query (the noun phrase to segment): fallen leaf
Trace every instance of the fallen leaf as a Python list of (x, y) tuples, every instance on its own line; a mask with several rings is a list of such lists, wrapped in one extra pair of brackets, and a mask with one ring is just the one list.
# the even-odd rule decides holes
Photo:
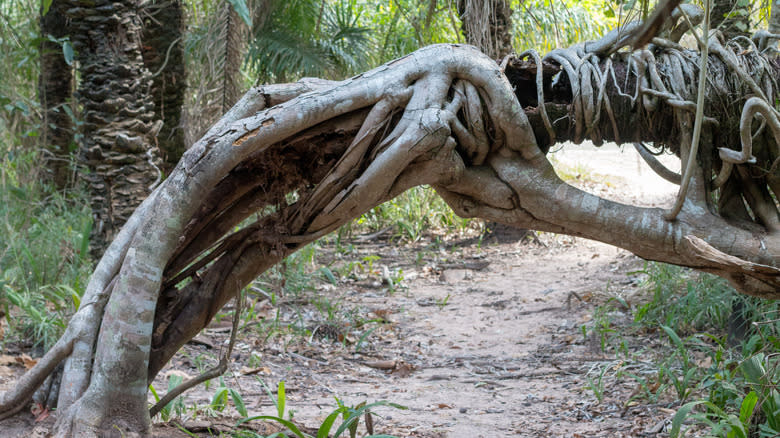
[(381, 361), (372, 361), (364, 362), (364, 366), (365, 365), (372, 368), (387, 370), (392, 370), (396, 368), (396, 362), (391, 360), (385, 360)]
[(37, 359), (33, 359), (29, 356), (25, 354), (21, 354), (23, 355), (17, 357), (17, 363), (23, 365), (26, 369), (30, 369), (36, 365), (38, 361)]
[(415, 368), (414, 366), (403, 361), (396, 362), (396, 366), (391, 372), (391, 374), (396, 375), (401, 378), (409, 376)]
[(240, 373), (243, 375), (252, 375), (260, 373), (267, 375), (271, 375), (271, 371), (270, 368), (266, 367), (251, 368), (244, 366), (240, 369)]

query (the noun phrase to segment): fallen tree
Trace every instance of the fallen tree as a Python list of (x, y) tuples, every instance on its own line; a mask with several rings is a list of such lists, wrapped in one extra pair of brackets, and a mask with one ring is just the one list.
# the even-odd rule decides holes
[[(132, 215), (96, 267), (79, 308), (59, 342), (0, 401), (0, 414), (10, 415), (26, 406), (36, 389), (48, 403), (59, 402), (57, 436), (141, 436), (149, 434), (148, 385), (179, 348), (207, 325), (218, 310), (258, 275), (294, 251), (413, 186), (429, 183), (461, 217), (480, 217), (520, 227), (586, 237), (625, 248), (646, 259), (686, 266), (726, 277), (741, 292), (765, 298), (780, 297), (780, 222), (777, 205), (780, 123), (774, 106), (780, 65), (749, 39), (726, 43), (711, 38), (707, 60), (706, 105), (695, 105), (701, 55), (670, 40), (655, 39), (651, 47), (633, 52), (616, 50), (625, 44), (624, 32), (616, 32), (599, 41), (554, 51), (542, 58), (531, 51), (499, 64), (469, 46), (434, 45), (342, 82), (311, 80), (251, 89), (204, 137), (190, 148), (171, 174)], [(666, 174), (686, 186), (674, 211), (618, 204), (576, 189), (559, 179), (545, 155), (550, 145), (566, 140), (653, 142), (655, 150), (669, 148), (681, 157), (686, 175)], [(61, 383), (51, 377), (62, 363)], [(650, 148), (638, 146), (651, 161)], [(706, 109), (696, 122), (696, 107)]]

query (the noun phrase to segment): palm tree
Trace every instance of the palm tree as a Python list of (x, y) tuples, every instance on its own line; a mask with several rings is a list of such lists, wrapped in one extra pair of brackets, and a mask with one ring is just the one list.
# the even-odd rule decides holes
[(370, 38), (370, 29), (360, 23), (364, 8), (354, 0), (341, 0), (334, 2), (314, 0), (303, 0), (294, 2), (267, 2), (255, 11), (268, 14), (267, 19), (254, 25), (248, 60), (251, 68), (257, 72), (260, 82), (285, 82), (304, 76), (340, 78), (366, 68), (372, 61), (371, 51), (374, 47)]
[(144, 65), (141, 50), (142, 23), (138, 12), (141, 6), (141, 0), (126, 0), (118, 1), (96, 0), (89, 3), (78, 0), (65, 0), (63, 5), (71, 24), (71, 36), (77, 55), (80, 76), (77, 97), (81, 110), (82, 125), (79, 148), (79, 158), (89, 171), (84, 177), (88, 184), (94, 223), (91, 239), (93, 255), (99, 255), (151, 189), (160, 176), (160, 161), (155, 139), (163, 123), (155, 114), (151, 93), (152, 77)]
[(182, 0), (169, 0), (161, 2), (153, 2), (146, 4), (143, 13), (143, 58), (145, 67), (153, 74), (151, 94), (154, 100), (155, 118), (163, 121), (162, 127), (157, 137), (158, 145), (167, 169), (174, 167), (186, 149), (184, 135), (181, 123), (182, 108), (186, 91), (187, 73), (184, 61), (184, 14)]
[(468, 43), (476, 46), (491, 58), (498, 59), (512, 53), (512, 11), (507, 0), (458, 0), (457, 5), (462, 24), (464, 34)]
[(184, 122), (186, 144), (191, 144), (196, 140), (223, 114), (235, 103), (247, 87), (241, 73), (241, 68), (245, 59), (248, 39), (248, 25), (250, 21), (247, 15), (242, 18), (237, 12), (235, 6), (227, 0), (192, 2), (191, 16), (185, 43), (186, 62), (190, 69), (188, 73), (190, 89), (183, 116)]
[[(40, 46), (40, 70), (38, 84), (38, 96), (42, 112), (41, 134), (43, 144), (47, 146), (44, 167), (48, 179), (59, 189), (66, 187), (68, 179), (70, 148), (73, 138), (73, 124), (66, 107), (71, 96), (73, 79), (72, 69), (65, 57), (62, 42), (68, 33), (65, 11), (65, 2), (61, 0), (54, 0), (47, 11), (40, 16), (40, 24), (41, 39)], [(72, 51), (68, 53), (68, 46), (66, 42), (65, 53), (72, 57)]]

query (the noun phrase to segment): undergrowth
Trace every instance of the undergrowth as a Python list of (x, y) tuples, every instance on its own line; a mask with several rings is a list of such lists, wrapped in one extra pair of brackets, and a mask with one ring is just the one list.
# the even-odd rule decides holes
[(49, 348), (64, 329), (70, 314), (74, 311), (85, 288), (92, 266), (88, 251), (89, 235), (91, 228), (90, 212), (85, 193), (77, 189), (64, 192), (58, 192), (40, 182), (37, 176), (40, 157), (36, 151), (19, 148), (0, 149), (2, 156), (0, 167), (0, 276), (0, 304), (8, 329), (3, 341), (19, 340), (45, 350)]
[[(780, 363), (777, 353), (780, 349), (780, 303), (739, 295), (721, 278), (666, 264), (647, 263), (642, 272), (647, 276), (644, 286), (649, 296), (645, 302), (631, 303), (621, 298), (614, 298), (596, 309), (593, 320), (583, 328), (583, 333), (599, 340), (602, 349), (616, 354), (621, 360), (613, 377), (637, 382), (637, 389), (625, 406), (638, 400), (665, 405), (677, 410), (670, 428), (670, 437), (684, 436), (686, 431), (697, 431), (697, 436), (760, 438), (780, 436)], [(604, 392), (603, 373), (589, 372), (589, 387), (600, 402)], [(641, 339), (646, 346), (648, 338), (656, 338), (662, 349), (632, 345), (632, 340)], [(627, 313), (632, 317), (627, 324), (618, 317)]]

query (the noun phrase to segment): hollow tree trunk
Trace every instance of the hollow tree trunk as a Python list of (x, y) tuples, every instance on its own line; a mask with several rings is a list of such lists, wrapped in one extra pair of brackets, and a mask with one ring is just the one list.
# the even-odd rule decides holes
[[(477, 216), (520, 227), (582, 236), (623, 247), (644, 258), (692, 267), (724, 276), (743, 292), (774, 299), (780, 297), (780, 220), (769, 190), (780, 191), (774, 172), (756, 174), (776, 160), (780, 126), (776, 113), (756, 96), (723, 106), (723, 96), (765, 95), (776, 99), (775, 79), (780, 69), (753, 50), (734, 47), (729, 55), (713, 46), (705, 138), (712, 147), (691, 158), (691, 106), (698, 55), (675, 47), (607, 56), (617, 37), (551, 53), (543, 59), (513, 60), (504, 71), (493, 60), (469, 46), (434, 45), (343, 82), (311, 81), (252, 89), (199, 141), (188, 150), (170, 176), (138, 208), (101, 259), (65, 335), (0, 401), (0, 416), (23, 404), (60, 361), (67, 360), (60, 395), (59, 432), (61, 436), (143, 435), (148, 432), (147, 385), (183, 344), (199, 332), (228, 300), (260, 274), (287, 255), (385, 201), (416, 185), (430, 184), (460, 216)], [(696, 169), (680, 213), (671, 220), (662, 209), (618, 204), (581, 191), (560, 180), (544, 154), (551, 143), (582, 139), (663, 142)], [(749, 203), (753, 215), (727, 221), (711, 201), (715, 184), (709, 178), (716, 173), (744, 208)], [(745, 83), (720, 80), (733, 60), (755, 69)], [(766, 130), (754, 134), (750, 125), (758, 112), (766, 122)], [(724, 211), (737, 211), (736, 203), (723, 206)], [(292, 191), (300, 196), (295, 203), (288, 200)], [(732, 149), (741, 137), (743, 150)]]
[(107, 1), (67, 0), (68, 14), (71, 24), (73, 45), (78, 54), (80, 78), (77, 96), (82, 112), (83, 123), (79, 156), (90, 172), (83, 176), (88, 183), (93, 213), (93, 229), (91, 237), (91, 252), (96, 256), (100, 255), (135, 209), (150, 192), (152, 187), (160, 177), (158, 151), (155, 138), (163, 123), (155, 116), (154, 105), (150, 92), (152, 82), (150, 73), (144, 66), (141, 54), (141, 23), (139, 14), (140, 0)]
[(457, 7), (462, 23), (462, 27), (467, 43), (477, 47), (493, 59), (499, 59), (513, 52), (512, 47), (512, 23), (511, 18), (512, 12), (509, 2), (505, 0), (458, 0)]
[(73, 140), (73, 123), (65, 108), (69, 101), (72, 93), (72, 68), (66, 62), (61, 44), (48, 40), (49, 36), (59, 39), (69, 35), (65, 12), (65, 2), (61, 0), (53, 0), (48, 12), (40, 18), (41, 39), (40, 48), (40, 69), (38, 85), (38, 94), (43, 116), (41, 125), (42, 141), (47, 148), (44, 167), (47, 177), (57, 188), (62, 189), (67, 186), (69, 177), (70, 147)]
[(184, 15), (182, 0), (170, 0), (168, 1), (147, 3), (145, 9), (142, 38), (143, 42), (143, 58), (146, 69), (153, 73), (151, 93), (154, 102), (155, 118), (161, 120), (163, 124), (157, 137), (158, 146), (167, 171), (171, 170), (179, 160), (186, 149), (183, 129), (181, 125), (182, 107), (185, 95), (187, 79), (183, 49), (184, 45)]

